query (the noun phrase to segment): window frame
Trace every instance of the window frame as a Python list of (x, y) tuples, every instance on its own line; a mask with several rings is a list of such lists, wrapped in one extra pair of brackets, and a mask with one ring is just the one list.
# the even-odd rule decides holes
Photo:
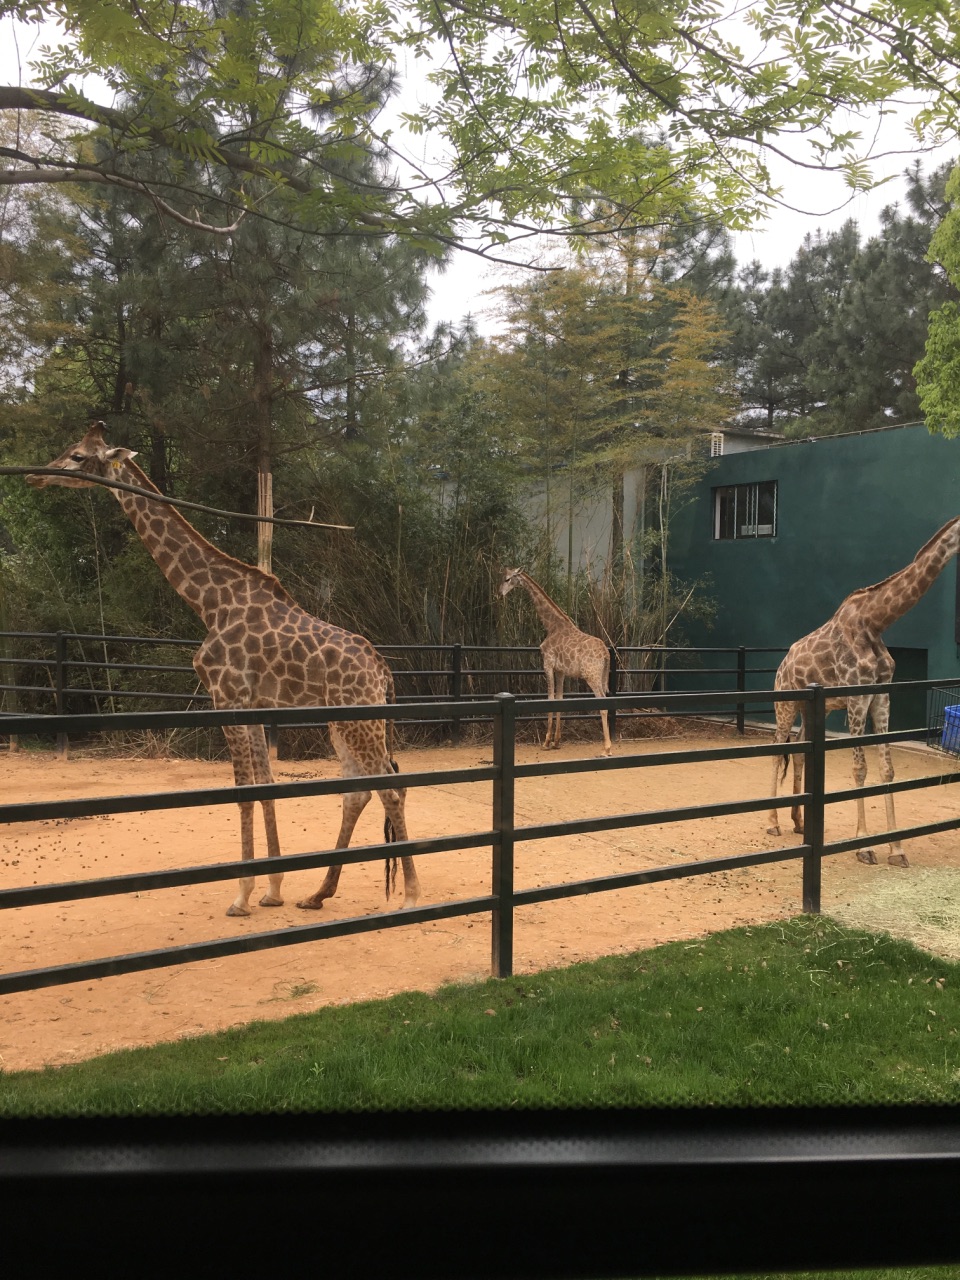
[[(774, 479), (713, 486), (712, 491), (712, 541), (752, 541), (762, 538), (774, 538), (778, 536), (778, 481)], [(761, 506), (765, 498), (770, 502), (772, 521), (760, 520)], [(726, 504), (732, 494), (732, 511)], [(727, 526), (732, 530), (728, 533), (722, 532)]]

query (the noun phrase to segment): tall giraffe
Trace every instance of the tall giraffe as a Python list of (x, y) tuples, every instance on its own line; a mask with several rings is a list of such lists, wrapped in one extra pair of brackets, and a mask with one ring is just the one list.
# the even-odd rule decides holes
[[(383, 705), (395, 701), (391, 669), (367, 640), (307, 614), (284, 590), (275, 576), (230, 557), (211, 544), (170, 505), (116, 489), (114, 494), (148, 550), (171, 585), (204, 622), (208, 632), (192, 661), (216, 708)], [(51, 484), (75, 488), (92, 487), (83, 474), (105, 477), (160, 493), (133, 459), (136, 455), (129, 449), (109, 445), (104, 439), (105, 423), (96, 421), (82, 438), (49, 465), (63, 470), (65, 476), (30, 475), (27, 482), (39, 489)], [(398, 773), (388, 745), (384, 720), (331, 723), (330, 732), (344, 778)], [(263, 725), (223, 726), (238, 786), (273, 782)], [(385, 811), (385, 840), (406, 840), (405, 789), (399, 787), (379, 792)], [(370, 791), (343, 794), (342, 821), (335, 848), (346, 849)], [(296, 904), (303, 909), (319, 909), (336, 892), (341, 866), (329, 867), (319, 890)], [(242, 860), (254, 858), (253, 802), (240, 802)], [(273, 800), (262, 800), (268, 857), (281, 854)], [(420, 890), (413, 859), (403, 855), (404, 907), (415, 906)], [(226, 913), (230, 916), (248, 916), (254, 877), (241, 878), (238, 894)], [(280, 906), (282, 873), (268, 875), (269, 890), (260, 900), (260, 906)], [(386, 859), (388, 897), (397, 859)]]
[[(909, 565), (878, 583), (850, 593), (827, 623), (791, 645), (775, 676), (775, 690), (802, 689), (811, 684), (834, 687), (891, 683), (896, 666), (880, 635), (919, 601), (960, 547), (960, 516), (947, 522), (918, 552)], [(854, 739), (865, 734), (868, 715), (875, 733), (888, 732), (890, 697), (888, 693), (827, 699), (826, 710), (846, 708), (849, 732)], [(776, 744), (787, 742), (799, 713), (803, 718), (801, 737), (808, 738), (807, 703), (784, 701), (776, 703)], [(867, 771), (863, 746), (853, 746), (853, 775), (856, 788), (863, 786)], [(894, 775), (889, 743), (878, 744), (882, 782), (892, 782)], [(890, 844), (889, 864), (902, 867), (910, 865), (898, 839)], [(802, 791), (804, 759), (797, 753), (793, 758), (793, 794)], [(773, 793), (776, 797), (778, 780), (786, 775), (787, 756), (773, 759)], [(863, 797), (857, 799), (857, 838), (867, 835)], [(888, 829), (896, 830), (893, 796), (887, 793), (885, 800)], [(790, 809), (795, 832), (803, 833), (802, 813), (799, 804)], [(877, 860), (873, 850), (861, 849), (855, 854), (862, 863), (875, 864)], [(774, 808), (769, 834), (781, 835), (778, 811)]]
[[(562, 700), (565, 677), (583, 678), (597, 697), (606, 697), (609, 692), (610, 654), (603, 641), (578, 629), (572, 620), (551, 598), (539, 584), (522, 569), (505, 569), (498, 593), (504, 597), (517, 586), (525, 588), (548, 635), (540, 645), (547, 684), (547, 699)], [(560, 711), (548, 713), (545, 748), (558, 748), (560, 741)], [(611, 755), (611, 741), (608, 729), (608, 713), (603, 709), (600, 713), (603, 733), (605, 755)]]

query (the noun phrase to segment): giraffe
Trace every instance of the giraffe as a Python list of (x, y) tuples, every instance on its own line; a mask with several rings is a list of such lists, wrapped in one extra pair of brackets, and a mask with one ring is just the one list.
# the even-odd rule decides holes
[[(310, 615), (289, 596), (275, 576), (231, 557), (212, 545), (172, 506), (114, 488), (113, 493), (169, 583), (203, 621), (208, 631), (192, 663), (217, 709), (292, 706), (384, 705), (395, 701), (390, 668), (367, 640)], [(160, 493), (134, 461), (135, 452), (105, 442), (105, 423), (97, 420), (78, 443), (71, 446), (49, 465), (63, 470), (64, 476), (28, 475), (27, 482), (38, 489), (51, 484), (74, 488), (93, 487), (83, 474), (105, 477)], [(388, 746), (385, 720), (331, 723), (330, 732), (344, 779), (400, 772)], [(272, 783), (273, 778), (263, 725), (223, 726), (237, 785)], [(385, 811), (385, 841), (407, 840), (404, 787), (379, 792)], [(347, 847), (356, 824), (372, 793), (344, 793), (337, 850)], [(302, 909), (319, 909), (335, 894), (342, 867), (331, 866), (318, 890), (296, 904)], [(242, 860), (254, 858), (253, 802), (240, 802)], [(262, 800), (268, 857), (281, 855), (273, 800)], [(420, 889), (412, 856), (403, 856), (404, 908), (416, 905)], [(226, 915), (248, 917), (254, 877), (240, 878), (239, 891)], [(268, 875), (268, 891), (260, 900), (260, 906), (281, 906), (281, 873)], [(396, 874), (396, 859), (386, 859), (387, 897)]]
[[(776, 672), (775, 690), (802, 689), (811, 684), (834, 687), (891, 683), (896, 666), (880, 635), (919, 601), (960, 547), (960, 516), (948, 522), (925, 543), (906, 567), (875, 584), (850, 593), (827, 622), (792, 645)], [(889, 725), (889, 693), (831, 698), (826, 701), (826, 710), (846, 708), (850, 736), (856, 738), (865, 734), (868, 715), (876, 733), (886, 733)], [(801, 737), (807, 737), (806, 703), (783, 701), (776, 704), (775, 743), (787, 743), (798, 714), (802, 715)], [(863, 746), (853, 746), (853, 775), (856, 788), (864, 786), (867, 770)], [(888, 743), (878, 745), (881, 781), (890, 783), (895, 775)], [(887, 862), (903, 868), (910, 865), (899, 841), (892, 841)], [(804, 762), (800, 754), (793, 756), (793, 794), (801, 792)], [(777, 794), (778, 780), (786, 776), (787, 756), (773, 759), (773, 796)], [(857, 799), (857, 838), (867, 835), (863, 797)], [(885, 795), (888, 830), (896, 830), (893, 795)], [(790, 809), (795, 832), (803, 833), (802, 813), (799, 804)], [(855, 857), (870, 866), (878, 861), (872, 849), (859, 849)], [(781, 835), (778, 811), (774, 808), (768, 834)]]
[[(608, 696), (610, 657), (608, 649), (603, 641), (578, 629), (572, 620), (549, 596), (539, 584), (521, 568), (505, 569), (499, 588), (499, 596), (505, 596), (517, 586), (525, 588), (548, 634), (540, 646), (547, 683), (547, 698), (562, 700), (565, 677), (583, 678), (596, 697)], [(548, 713), (547, 728), (544, 745), (546, 749), (560, 747), (560, 711)], [(611, 748), (607, 711), (600, 712), (604, 741), (604, 755), (611, 756)]]

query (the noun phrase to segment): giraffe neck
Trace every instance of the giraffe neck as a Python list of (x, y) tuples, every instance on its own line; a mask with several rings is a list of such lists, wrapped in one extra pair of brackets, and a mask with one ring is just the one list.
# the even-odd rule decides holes
[(521, 577), (521, 583), (527, 591), (533, 603), (541, 622), (549, 634), (565, 627), (575, 628), (573, 621), (549, 596), (539, 584), (523, 571)]
[(875, 635), (879, 635), (897, 620), (909, 611), (930, 588), (948, 562), (957, 554), (960, 547), (960, 516), (945, 524), (920, 550), (910, 564), (881, 582), (853, 593), (845, 603), (855, 610), (863, 624)]
[[(119, 490), (112, 490), (149, 552), (173, 588), (209, 627), (213, 625), (217, 609), (225, 604), (247, 599), (256, 584), (276, 594), (286, 596), (274, 577), (225, 554), (208, 541), (172, 506)], [(159, 490), (136, 464), (127, 459), (114, 478), (160, 494)]]

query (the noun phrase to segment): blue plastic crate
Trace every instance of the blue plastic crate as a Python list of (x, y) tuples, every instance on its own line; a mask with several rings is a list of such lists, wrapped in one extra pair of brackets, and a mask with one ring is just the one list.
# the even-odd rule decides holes
[(956, 754), (960, 754), (960, 705), (944, 707), (944, 724), (941, 736), (941, 749)]

